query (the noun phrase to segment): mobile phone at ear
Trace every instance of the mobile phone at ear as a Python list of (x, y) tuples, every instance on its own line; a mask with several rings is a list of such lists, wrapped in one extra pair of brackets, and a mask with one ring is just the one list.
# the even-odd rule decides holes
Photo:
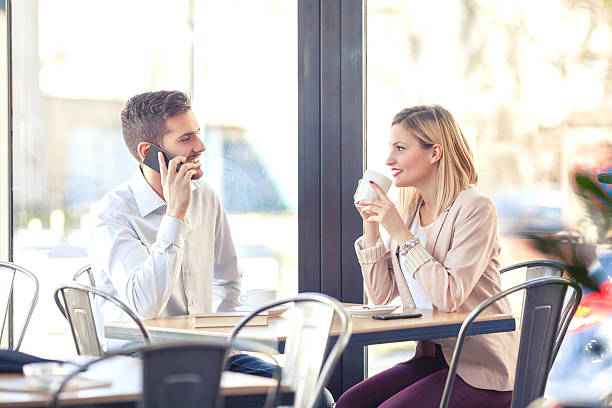
[[(173, 157), (172, 155), (157, 146), (151, 143), (150, 146), (144, 159), (143, 163), (152, 169), (161, 174), (159, 166), (158, 155), (159, 152), (162, 152), (167, 167), (169, 166), (169, 162)], [(176, 170), (178, 172), (183, 163), (178, 163)]]
[(373, 315), (372, 317), (373, 319), (382, 320), (390, 320), (408, 318), (417, 318), (422, 317), (422, 313), (404, 313), (400, 314), (396, 314), (378, 315)]

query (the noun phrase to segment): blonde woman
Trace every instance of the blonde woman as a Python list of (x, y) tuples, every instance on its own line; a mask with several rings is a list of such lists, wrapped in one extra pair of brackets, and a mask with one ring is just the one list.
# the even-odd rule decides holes
[[(483, 300), (501, 290), (498, 258), (500, 250), (497, 234), (497, 216), (495, 207), (489, 198), (474, 188), (478, 180), (470, 147), (453, 117), (445, 108), (435, 105), (412, 107), (401, 111), (393, 118), (390, 136), (390, 152), (386, 162), (392, 169), (395, 186), (400, 188), (397, 208), (374, 182), (373, 186), (381, 198), (364, 200), (355, 204), (364, 221), (365, 234), (356, 241), (355, 246), (369, 300), (376, 304), (385, 304), (400, 296), (403, 306), (446, 311), (470, 311)], [(397, 365), (356, 385), (343, 394), (336, 404), (338, 408), (379, 407), (438, 407), (455, 345), (455, 339), (446, 339), (418, 342), (415, 356), (412, 360)], [(518, 335), (512, 332), (469, 337), (463, 349), (450, 403), (451, 407), (506, 407), (510, 405), (518, 346)], [(488, 310), (497, 313), (510, 313), (510, 304), (504, 299), (491, 306)], [(380, 226), (388, 233), (390, 239), (383, 241), (380, 235)]]

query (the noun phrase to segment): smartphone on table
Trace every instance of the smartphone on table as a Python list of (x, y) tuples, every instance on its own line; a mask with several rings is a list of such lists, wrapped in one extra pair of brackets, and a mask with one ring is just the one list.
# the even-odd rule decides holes
[[(161, 174), (159, 166), (158, 155), (159, 151), (163, 154), (166, 166), (168, 169), (169, 162), (174, 156), (157, 146), (151, 143), (150, 146), (144, 159), (143, 163), (152, 169)], [(178, 172), (183, 163), (178, 163), (176, 169), (177, 173)]]
[(391, 320), (395, 319), (412, 318), (417, 318), (422, 317), (422, 313), (402, 313), (400, 314), (395, 314), (377, 315), (373, 315), (372, 317), (373, 319), (382, 320)]

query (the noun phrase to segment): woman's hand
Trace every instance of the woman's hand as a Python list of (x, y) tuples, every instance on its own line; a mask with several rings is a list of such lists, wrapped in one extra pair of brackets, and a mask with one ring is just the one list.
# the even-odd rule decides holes
[(357, 199), (357, 192), (359, 191), (359, 187), (363, 179), (358, 180), (358, 186), (354, 196), (354, 204), (357, 209), (363, 220), (364, 228), (364, 244), (365, 248), (373, 247), (376, 243), (380, 235), (378, 222), (370, 220), (372, 214), (366, 213), (361, 209), (360, 203), (356, 201)]
[(374, 222), (383, 227), (389, 234), (393, 238), (401, 245), (414, 237), (403, 221), (393, 202), (387, 196), (383, 190), (375, 183), (371, 181), (372, 187), (381, 199), (365, 199), (355, 204), (360, 207), (360, 213), (365, 213), (368, 218), (368, 222)]

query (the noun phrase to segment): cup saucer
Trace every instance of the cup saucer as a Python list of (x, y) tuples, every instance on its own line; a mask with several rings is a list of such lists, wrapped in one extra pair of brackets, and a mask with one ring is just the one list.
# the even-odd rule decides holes
[(371, 305), (360, 305), (356, 306), (349, 306), (344, 308), (352, 317), (366, 317), (375, 315), (379, 315), (388, 314), (392, 312), (400, 306), (396, 305), (383, 305), (379, 306)]

